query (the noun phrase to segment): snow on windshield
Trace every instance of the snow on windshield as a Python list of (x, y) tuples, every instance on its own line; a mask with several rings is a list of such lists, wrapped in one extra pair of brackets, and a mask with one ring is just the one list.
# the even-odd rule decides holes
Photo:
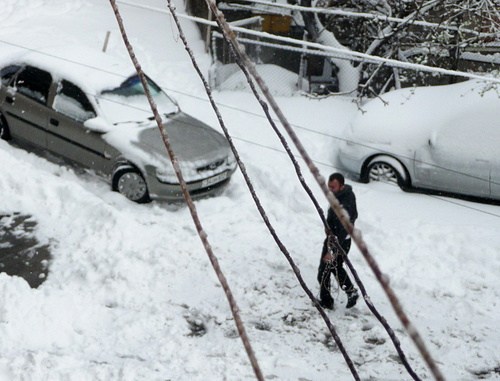
[[(100, 105), (107, 118), (114, 124), (118, 123), (135, 122), (143, 122), (154, 117), (139, 77), (134, 75), (123, 82), (119, 87), (109, 90), (102, 91), (98, 99)], [(178, 108), (176, 104), (151, 80), (147, 78), (150, 92), (156, 104), (158, 110), (160, 114), (169, 114), (177, 112)]]

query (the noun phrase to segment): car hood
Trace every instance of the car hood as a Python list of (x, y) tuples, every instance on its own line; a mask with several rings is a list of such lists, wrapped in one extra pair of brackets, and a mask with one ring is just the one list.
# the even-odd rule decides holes
[[(233, 171), (235, 167), (235, 161), (227, 141), (224, 136), (200, 121), (182, 112), (168, 116), (164, 116), (163, 123), (173, 150), (186, 181), (196, 181), (216, 175), (226, 170)], [(108, 132), (102, 136), (110, 147), (116, 149), (113, 160), (127, 161), (132, 163), (146, 173), (156, 172), (156, 174), (163, 182), (176, 183), (177, 178), (159, 129), (154, 122), (149, 121), (145, 123), (125, 123), (116, 125)]]
[[(221, 158), (229, 155), (229, 146), (225, 137), (210, 127), (198, 120), (182, 112), (180, 112), (172, 116), (168, 116), (163, 124), (174, 152), (180, 161), (188, 161), (211, 160), (215, 158)], [(147, 151), (151, 151), (169, 157), (159, 129), (156, 125), (154, 125), (141, 131), (138, 136), (138, 145)]]

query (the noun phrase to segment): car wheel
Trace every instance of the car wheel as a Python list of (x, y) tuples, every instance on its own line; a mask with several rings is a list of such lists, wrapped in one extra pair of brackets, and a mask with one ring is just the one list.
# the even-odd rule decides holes
[(140, 171), (133, 167), (128, 166), (119, 168), (115, 173), (113, 177), (113, 190), (118, 192), (130, 200), (139, 203), (146, 203), (150, 201), (150, 198), (146, 182)]
[(0, 114), (0, 138), (4, 140), (10, 140), (11, 138), (9, 129), (6, 121), (1, 112)]
[(372, 159), (367, 166), (364, 178), (366, 182), (375, 181), (381, 181), (396, 184), (403, 189), (407, 189), (409, 186), (409, 177), (405, 168), (398, 160), (389, 156), (379, 156)]

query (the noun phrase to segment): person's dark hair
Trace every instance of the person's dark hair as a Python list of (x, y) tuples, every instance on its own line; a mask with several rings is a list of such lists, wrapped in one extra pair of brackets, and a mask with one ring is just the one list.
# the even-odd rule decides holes
[(341, 186), (345, 184), (345, 180), (344, 176), (340, 173), (337, 172), (330, 175), (329, 178), (328, 182), (330, 182), (336, 179)]

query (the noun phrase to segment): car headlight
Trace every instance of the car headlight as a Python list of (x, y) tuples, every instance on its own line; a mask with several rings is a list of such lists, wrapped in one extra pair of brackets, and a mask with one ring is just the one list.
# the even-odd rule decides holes
[(155, 167), (155, 173), (156, 177), (160, 182), (165, 183), (178, 183), (178, 180), (172, 165), (164, 165), (166, 166), (159, 167)]
[(236, 166), (236, 160), (233, 154), (231, 152), (226, 159), (226, 163), (227, 167), (231, 167), (232, 168)]

